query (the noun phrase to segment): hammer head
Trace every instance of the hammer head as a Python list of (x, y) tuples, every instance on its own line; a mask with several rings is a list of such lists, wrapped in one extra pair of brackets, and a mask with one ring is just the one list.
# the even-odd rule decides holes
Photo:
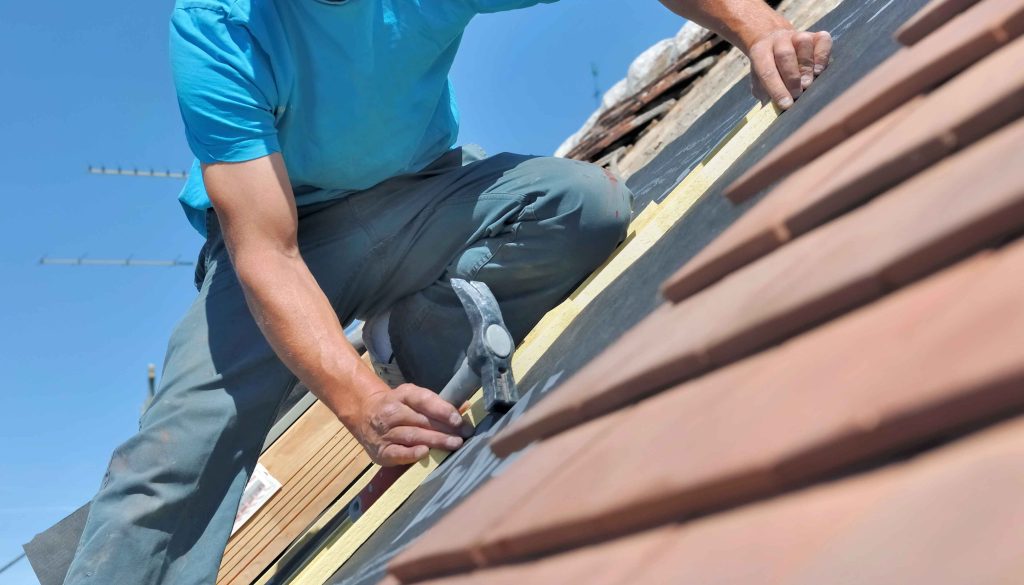
[(486, 409), (491, 412), (506, 412), (520, 399), (511, 368), (511, 359), (514, 349), (514, 341), (503, 321), (498, 303), (485, 283), (452, 278), (451, 284), (467, 313), (474, 334), (467, 352), (467, 365), (479, 378), (483, 390)]

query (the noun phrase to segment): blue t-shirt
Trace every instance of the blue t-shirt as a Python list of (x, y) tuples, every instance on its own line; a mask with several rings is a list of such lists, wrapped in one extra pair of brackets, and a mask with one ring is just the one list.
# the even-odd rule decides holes
[(247, 161), (281, 151), (299, 206), (324, 201), (368, 188), (397, 175), (420, 170), (455, 145), (458, 129), (458, 113), (448, 75), (464, 30), (475, 14), (521, 8), (552, 0), (177, 0), (171, 21), (170, 54), (179, 103), (190, 148), (198, 159), (179, 198), (192, 225), (205, 235), (204, 211), (211, 206), (198, 163)]

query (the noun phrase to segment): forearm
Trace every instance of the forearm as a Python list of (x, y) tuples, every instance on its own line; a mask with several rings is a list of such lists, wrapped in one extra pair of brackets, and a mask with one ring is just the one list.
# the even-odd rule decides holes
[(363, 362), (348, 341), (333, 309), (296, 248), (292, 249), (248, 250), (234, 250), (232, 259), (250, 309), (262, 332), (281, 360), (327, 406), (347, 425), (356, 423), (352, 418), (360, 412), (369, 394), (388, 389)]
[(660, 0), (664, 5), (677, 14), (717, 33), (748, 54), (754, 43), (775, 31), (793, 26), (763, 0)]
[(203, 167), (203, 181), (213, 203), (230, 257), (252, 315), (280, 360), (345, 424), (375, 462), (385, 465), (412, 463), (426, 456), (430, 447), (453, 450), (461, 446), (462, 419), (457, 409), (429, 390), (406, 383), (391, 391), (360, 359), (346, 337), (331, 304), (301, 256), (298, 241), (298, 213), (282, 155), (275, 154), (245, 162), (208, 164)]

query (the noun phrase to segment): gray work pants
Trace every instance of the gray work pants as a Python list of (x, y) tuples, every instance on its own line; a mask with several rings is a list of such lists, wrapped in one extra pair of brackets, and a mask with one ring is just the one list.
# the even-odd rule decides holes
[[(461, 362), (471, 334), (466, 315), (447, 282), (453, 277), (484, 281), (493, 290), (516, 342), (608, 256), (625, 236), (631, 211), (629, 190), (598, 167), (574, 161), (503, 154), (479, 161), (464, 161), (461, 150), (454, 150), (420, 173), (398, 177), (340, 200), (300, 208), (298, 237), (302, 255), (343, 323), (391, 309), (390, 333), (398, 362), (408, 380), (436, 390), (443, 386)], [(295, 382), (295, 376), (280, 362), (251, 317), (219, 231), (215, 214), (210, 212), (199, 296), (171, 336), (159, 393), (141, 420), (139, 433), (117, 448), (95, 499), (66, 585), (213, 584), (242, 492), (282, 399)]]

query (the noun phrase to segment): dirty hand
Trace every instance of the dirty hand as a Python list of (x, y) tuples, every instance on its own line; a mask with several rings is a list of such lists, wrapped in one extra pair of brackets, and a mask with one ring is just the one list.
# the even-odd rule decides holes
[(832, 49), (832, 38), (828, 32), (808, 32), (789, 29), (779, 29), (767, 35), (750, 45), (749, 56), (751, 62), (753, 94), (763, 102), (771, 101), (784, 110), (792, 106), (794, 102), (828, 66)]
[(404, 384), (394, 389), (389, 388), (373, 393), (366, 397), (350, 428), (375, 463), (385, 466), (399, 465), (413, 463), (426, 457), (431, 448), (454, 451), (463, 445), (462, 437), (470, 431), (455, 407), (445, 401), (432, 391), (412, 384)]

